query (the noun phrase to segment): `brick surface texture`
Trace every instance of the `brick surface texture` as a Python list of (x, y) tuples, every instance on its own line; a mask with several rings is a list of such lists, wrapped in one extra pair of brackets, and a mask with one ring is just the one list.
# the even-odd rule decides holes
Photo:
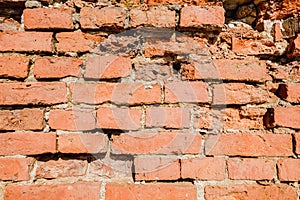
[(300, 0), (130, 0), (54, 0), (0, 0), (0, 200), (228, 200), (299, 200), (300, 196), (300, 23)]

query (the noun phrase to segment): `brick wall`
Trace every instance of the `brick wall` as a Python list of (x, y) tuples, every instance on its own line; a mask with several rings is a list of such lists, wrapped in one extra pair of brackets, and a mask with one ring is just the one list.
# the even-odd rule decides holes
[(211, 200), (220, 199), (299, 200), (300, 182), (300, 31), (299, 0), (272, 1), (230, 0), (223, 1), (201, 0), (127, 0), (111, 1), (105, 0), (93, 1), (69, 0), (65, 1), (5, 0), (0, 3), (0, 200), (35, 200), (72, 199), (107, 200), (122, 199)]

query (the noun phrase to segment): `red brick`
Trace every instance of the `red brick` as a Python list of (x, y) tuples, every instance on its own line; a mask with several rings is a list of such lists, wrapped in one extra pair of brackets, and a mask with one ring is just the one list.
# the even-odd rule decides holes
[(274, 24), (274, 36), (273, 36), (275, 41), (277, 41), (275, 42), (279, 41), (283, 39), (283, 34), (281, 30), (281, 24), (278, 22)]
[(71, 30), (74, 28), (72, 19), (72, 15), (73, 11), (71, 9), (59, 8), (36, 8), (34, 9), (26, 9), (23, 11), (24, 23), (25, 29), (29, 30), (38, 29), (60, 29)]
[(184, 7), (181, 9), (180, 18), (180, 27), (187, 28), (192, 27), (199, 28), (197, 27), (202, 27), (206, 25), (210, 25), (218, 27), (222, 27), (225, 22), (225, 11), (223, 7), (215, 6), (200, 7), (196, 6), (186, 6), (188, 7)]
[(11, 185), (6, 187), (4, 199), (7, 200), (26, 200), (30, 199), (34, 200), (41, 199), (45, 200), (64, 199), (81, 199), (98, 200), (100, 195), (101, 182), (75, 182), (77, 183), (64, 184), (42, 185)]
[[(207, 155), (217, 155), (240, 156), (290, 156), (293, 154), (292, 149), (292, 140), (291, 135), (287, 134), (250, 134), (246, 133), (240, 134), (232, 134), (228, 134), (212, 135), (207, 138), (205, 146), (205, 151)], [(280, 141), (280, 145), (278, 145), (278, 141)]]
[(19, 181), (28, 180), (30, 179), (30, 175), (29, 175), (31, 168), (33, 164), (33, 159), (27, 158), (0, 158), (0, 170), (1, 172), (0, 176), (0, 180), (8, 180)]
[[(168, 56), (173, 55), (171, 56), (178, 55), (195, 54), (204, 55), (208, 55), (208, 50), (207, 46), (202, 40), (198, 40), (190, 37), (182, 36), (178, 36), (180, 37), (176, 37), (176, 41), (168, 40), (154, 39), (156, 38), (146, 40), (145, 47), (145, 57), (158, 57)], [(167, 38), (168, 34), (171, 37), (173, 33), (172, 31), (171, 33), (166, 31), (164, 34)], [(156, 34), (155, 31), (154, 34)]]
[(221, 158), (215, 158), (209, 157), (211, 158), (205, 157), (207, 158), (200, 158), (182, 159), (181, 162), (181, 177), (184, 178), (188, 178), (202, 180), (224, 180), (226, 175), (225, 174), (226, 164), (225, 159)]
[(108, 183), (107, 182), (106, 189), (106, 199), (109, 200), (120, 200), (118, 199), (127, 200), (137, 199), (150, 200), (156, 199), (175, 200), (196, 200), (197, 198), (196, 192), (196, 188), (193, 184), (187, 183), (166, 183), (132, 184)]
[(166, 132), (161, 132), (157, 133), (136, 133), (138, 134), (130, 133), (124, 133), (118, 136), (115, 135), (112, 137), (113, 139), (111, 146), (111, 151), (115, 154), (176, 154), (174, 155), (181, 154), (197, 154), (201, 153), (201, 149), (202, 137), (200, 134), (180, 133)]
[(275, 45), (275, 43), (261, 40), (247, 39), (241, 39), (233, 37), (232, 40), (232, 51), (237, 54), (240, 55), (276, 55), (280, 54), (279, 50)]
[(269, 93), (265, 90), (261, 88), (256, 87), (252, 85), (247, 85), (243, 83), (226, 83), (228, 84), (223, 84), (215, 85), (213, 92), (213, 103), (216, 104), (252, 104), (257, 103), (255, 104), (268, 102), (269, 98), (270, 98)]
[(294, 136), (296, 144), (296, 150), (295, 148), (296, 154), (300, 154), (300, 133), (296, 133), (295, 135), (294, 133)]
[(168, 103), (188, 102), (207, 103), (209, 100), (208, 87), (207, 83), (203, 82), (170, 82), (172, 83), (167, 83), (165, 86), (165, 102)]
[(173, 4), (183, 5), (187, 4), (188, 5), (201, 5), (203, 6), (207, 4), (207, 0), (147, 0), (147, 4), (150, 6), (167, 5), (175, 5)]
[(199, 61), (195, 61), (190, 64), (184, 64), (181, 70), (181, 74), (187, 79), (192, 80), (206, 79), (229, 80), (245, 81), (258, 82), (263, 82), (268, 80), (272, 80), (268, 73), (267, 67), (265, 62), (255, 59), (236, 60), (222, 59), (218, 59), (208, 63), (204, 63)]
[(228, 171), (229, 177), (230, 179), (251, 180), (270, 180), (274, 178), (275, 172), (275, 165), (274, 161), (265, 159), (249, 158), (230, 158), (227, 163), (228, 163)]
[(286, 158), (288, 159), (283, 159), (279, 160), (277, 164), (278, 168), (278, 174), (279, 180), (284, 181), (299, 181), (300, 179), (300, 159), (294, 159)]
[(297, 191), (295, 187), (284, 184), (273, 185), (267, 186), (257, 185), (251, 184), (253, 185), (244, 185), (240, 184), (242, 185), (219, 186), (206, 186), (205, 189), (205, 199), (207, 200), (226, 199), (244, 199), (267, 200), (283, 200), (281, 199), (290, 200), (295, 200), (298, 198), (297, 195)]
[(80, 20), (81, 28), (86, 29), (98, 29), (107, 27), (114, 28), (123, 28), (125, 23), (126, 15), (127, 14), (125, 9), (120, 7), (105, 7), (100, 9), (96, 8), (85, 7), (81, 9), (80, 14)]
[(87, 52), (92, 51), (102, 40), (103, 42), (103, 37), (100, 36), (83, 33), (80, 31), (76, 31), (74, 32), (66, 32), (58, 33), (56, 34), (56, 38), (58, 42), (56, 45), (58, 51), (61, 52)]
[(76, 154), (81, 153), (87, 153), (91, 154), (96, 153), (104, 153), (107, 151), (107, 147), (108, 141), (107, 135), (103, 134), (89, 133), (76, 133), (74, 134), (60, 134), (58, 137), (58, 141), (57, 143), (58, 147), (58, 151), (62, 153), (72, 153)]
[(10, 31), (6, 31), (4, 32), (0, 32), (0, 52), (7, 52), (11, 51), (18, 52), (53, 52), (52, 39), (52, 33), (44, 32), (24, 32)]
[(0, 130), (41, 130), (43, 129), (45, 125), (44, 116), (44, 111), (40, 109), (32, 109), (24, 108), (26, 109), (18, 110), (0, 110)]
[(26, 82), (22, 83), (0, 83), (0, 105), (23, 105), (32, 104), (37, 105), (44, 104), (46, 105), (51, 104), (55, 104), (67, 102), (67, 93), (66, 84), (62, 82)]
[(188, 128), (190, 123), (190, 114), (189, 109), (176, 107), (178, 108), (162, 107), (152, 107), (146, 109), (146, 127), (155, 127), (176, 128)]
[(77, 58), (65, 57), (42, 57), (36, 59), (34, 65), (34, 74), (37, 79), (48, 78), (63, 78), (68, 76), (72, 76), (79, 77), (80, 75), (80, 71), (82, 63), (82, 60)]
[(84, 130), (90, 130), (95, 129), (95, 113), (91, 110), (77, 109), (69, 110), (71, 109), (65, 110), (61, 110), (57, 109), (55, 110), (51, 110), (49, 116), (49, 125), (52, 129), (65, 130), (73, 131)]
[(135, 130), (141, 128), (141, 123), (142, 111), (140, 110), (131, 109), (119, 108), (99, 108), (97, 112), (97, 124), (98, 128), (108, 129)]
[(29, 64), (30, 59), (26, 57), (22, 56), (0, 56), (0, 77), (4, 77), (4, 78), (8, 77), (21, 78), (25, 78), (27, 77)]
[(15, 155), (19, 154), (26, 155), (33, 155), (47, 153), (55, 153), (56, 151), (56, 134), (54, 133), (31, 132), (30, 132), (16, 132), (12, 133), (1, 133), (0, 136), (0, 155)]
[(132, 27), (136, 27), (142, 25), (152, 26), (157, 27), (166, 27), (170, 28), (176, 26), (176, 12), (174, 11), (168, 10), (167, 8), (163, 7), (151, 7), (148, 11), (144, 11), (140, 9), (132, 9), (130, 12), (130, 26)]
[(89, 57), (86, 62), (86, 71), (84, 76), (85, 78), (104, 79), (108, 79), (125, 77), (130, 75), (131, 67), (131, 62), (129, 57), (111, 56), (96, 56), (92, 57)]
[(46, 178), (46, 179), (62, 177), (69, 177), (80, 176), (85, 175), (87, 168), (88, 164), (86, 160), (74, 160), (70, 159), (66, 160), (59, 159), (57, 160), (50, 160), (45, 162), (39, 161), (37, 163), (36, 175), (35, 178)]
[(267, 116), (269, 115), (270, 120), (266, 123), (268, 123), (267, 125), (271, 127), (277, 127), (275, 126), (294, 128), (299, 129), (300, 127), (300, 107), (277, 107), (273, 109), (268, 110)]
[(291, 83), (287, 84), (280, 84), (277, 92), (279, 96), (289, 102), (294, 103), (300, 103), (300, 83)]
[(111, 83), (101, 83), (99, 84), (72, 84), (71, 87), (73, 102), (81, 102), (91, 104), (100, 104), (106, 102), (112, 102), (118, 104), (134, 105), (141, 104), (150, 104), (161, 103), (161, 92), (160, 85), (156, 84), (151, 86), (144, 85), (139, 83), (121, 83), (117, 84)]
[(180, 178), (180, 167), (179, 160), (175, 158), (155, 157), (138, 157), (134, 159), (134, 166), (135, 180), (176, 180)]

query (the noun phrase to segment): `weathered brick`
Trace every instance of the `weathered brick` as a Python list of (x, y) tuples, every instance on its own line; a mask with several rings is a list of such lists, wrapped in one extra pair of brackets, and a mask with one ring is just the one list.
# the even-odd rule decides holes
[[(229, 133), (231, 134), (226, 134), (214, 135), (208, 136), (206, 141), (205, 148), (206, 155), (218, 155), (241, 156), (292, 156), (292, 140), (291, 135), (287, 134), (250, 134), (246, 133), (240, 134), (235, 134)], [(280, 141), (280, 145), (278, 145), (278, 141)]]
[(81, 153), (86, 153), (90, 154), (97, 153), (105, 153), (107, 150), (108, 139), (107, 135), (103, 134), (89, 133), (76, 133), (72, 134), (60, 134), (58, 137), (58, 141), (57, 143), (58, 147), (58, 151), (62, 153), (72, 153), (76, 154)]
[(22, 56), (0, 56), (0, 77), (4, 77), (4, 78), (8, 77), (21, 78), (25, 78), (27, 77), (29, 64), (30, 59), (26, 57)]
[(272, 79), (268, 74), (267, 66), (265, 62), (255, 59), (235, 60), (223, 59), (219, 59), (209, 63), (193, 62), (189, 64), (184, 65), (181, 72), (186, 79), (193, 80), (206, 79), (229, 80), (245, 81), (258, 82), (263, 82)]
[(60, 29), (71, 30), (74, 28), (72, 19), (72, 15), (73, 11), (71, 9), (59, 8), (37, 8), (33, 9), (25, 9), (23, 12), (25, 29), (31, 30), (36, 29)]
[(0, 32), (0, 52), (8, 52), (12, 51), (19, 52), (53, 52), (52, 39), (52, 33), (44, 32), (27, 32), (7, 31), (3, 31), (5, 32)]
[(29, 158), (0, 158), (0, 169), (1, 173), (0, 176), (0, 180), (9, 180), (18, 181), (29, 180), (30, 178), (29, 174), (32, 166), (33, 164), (33, 159)]
[(146, 127), (155, 127), (176, 128), (188, 128), (190, 124), (190, 113), (188, 109), (184, 108), (178, 108), (158, 107), (152, 107), (146, 109)]
[(136, 130), (140, 128), (141, 128), (141, 123), (142, 111), (140, 110), (121, 108), (99, 108), (97, 111), (97, 127), (100, 128), (107, 129)]
[(180, 167), (179, 160), (175, 158), (155, 157), (138, 157), (134, 159), (135, 180), (176, 180), (180, 178)]
[(287, 84), (280, 84), (277, 92), (279, 96), (289, 102), (294, 103), (300, 103), (300, 83), (291, 83)]
[(80, 103), (96, 104), (100, 104), (106, 102), (112, 102), (118, 104), (132, 105), (143, 104), (150, 104), (161, 103), (161, 92), (160, 85), (157, 84), (153, 85), (146, 85), (138, 83), (120, 83), (116, 84), (112, 83), (101, 83), (99, 84), (72, 84), (71, 87), (73, 102)]
[(300, 56), (300, 34), (298, 34), (296, 38), (294, 40), (292, 46), (293, 44), (292, 48), (293, 47), (291, 55), (294, 57)]
[(106, 189), (106, 199), (113, 200), (118, 200), (120, 199), (125, 200), (140, 199), (147, 200), (158, 199), (187, 200), (196, 200), (197, 198), (196, 192), (196, 188), (193, 184), (187, 183), (166, 183), (132, 184), (108, 183), (107, 182)]
[(16, 132), (12, 133), (1, 133), (0, 136), (0, 155), (15, 155), (19, 154), (26, 155), (33, 155), (47, 153), (55, 153), (56, 151), (56, 134), (54, 133), (29, 132), (28, 132)]
[(41, 109), (32, 109), (24, 108), (26, 109), (18, 110), (0, 110), (0, 130), (41, 130), (43, 129), (45, 125), (44, 116), (44, 111)]
[(299, 133), (295, 133), (297, 134), (294, 134), (294, 136), (296, 144), (296, 149), (295, 150), (297, 154), (300, 154), (300, 134)]
[(206, 186), (205, 189), (205, 199), (207, 200), (224, 199), (244, 199), (267, 200), (279, 200), (283, 199), (288, 200), (296, 200), (297, 198), (297, 191), (295, 187), (284, 184), (271, 185), (267, 186), (257, 185), (251, 184), (253, 185), (249, 185), (239, 184), (241, 185), (219, 186)]
[(167, 5), (175, 5), (173, 4), (183, 5), (187, 4), (188, 5), (199, 5), (203, 6), (207, 4), (207, 0), (147, 0), (147, 4), (150, 6)]
[(21, 105), (32, 104), (37, 105), (44, 104), (48, 105), (49, 104), (54, 104), (63, 103), (67, 101), (67, 94), (66, 84), (61, 82), (42, 82), (44, 83), (36, 82), (28, 82), (24, 83), (0, 83), (0, 105)]
[(181, 162), (181, 177), (184, 178), (188, 178), (200, 180), (224, 180), (226, 175), (225, 176), (226, 163), (224, 158), (193, 158), (189, 159), (182, 159)]
[(118, 136), (113, 136), (112, 138), (113, 140), (111, 146), (111, 152), (118, 154), (176, 154), (174, 155), (181, 154), (197, 154), (201, 153), (202, 141), (202, 136), (199, 134), (182, 133), (164, 132), (157, 133), (136, 133), (138, 134), (130, 133), (124, 133)]
[(81, 199), (98, 200), (100, 195), (101, 182), (74, 182), (76, 183), (64, 184), (42, 185), (11, 185), (6, 187), (4, 199), (7, 200), (12, 200), (19, 199), (17, 200), (39, 199), (49, 200), (58, 199)]
[(168, 10), (167, 8), (163, 7), (151, 7), (148, 11), (144, 11), (140, 9), (132, 9), (130, 12), (130, 23), (131, 27), (135, 27), (143, 25), (145, 25), (157, 27), (165, 27), (169, 28), (177, 26), (176, 25), (176, 12), (174, 11)]
[(300, 179), (300, 159), (296, 159), (286, 158), (287, 159), (283, 159), (279, 160), (277, 164), (278, 168), (278, 174), (279, 180), (284, 181), (299, 181)]
[(250, 39), (242, 39), (233, 37), (232, 40), (232, 51), (238, 54), (239, 55), (279, 55), (280, 53), (279, 49), (274, 45), (276, 44), (270, 41), (267, 41)]
[(208, 87), (207, 83), (203, 82), (170, 82), (165, 85), (165, 102), (168, 103), (189, 102), (203, 103), (207, 103), (209, 100)]
[(37, 162), (37, 166), (35, 178), (46, 178), (46, 179), (62, 177), (80, 176), (85, 175), (87, 168), (88, 164), (86, 160), (75, 160), (71, 159), (65, 160), (60, 159), (56, 160), (50, 160), (45, 162), (39, 161)]
[(100, 36), (83, 33), (80, 31), (76, 31), (74, 32), (64, 32), (58, 33), (56, 34), (56, 38), (58, 42), (56, 45), (58, 51), (61, 52), (89, 52), (93, 50), (104, 38)]
[(85, 78), (104, 79), (108, 79), (125, 77), (130, 75), (131, 67), (130, 57), (110, 56), (95, 56), (93, 57), (89, 57), (86, 62), (86, 71), (84, 76)]
[(80, 23), (82, 28), (85, 29), (98, 29), (107, 27), (114, 28), (123, 28), (125, 23), (126, 15), (127, 14), (125, 9), (120, 7), (105, 7), (100, 9), (96, 8), (85, 7), (81, 9), (80, 14)]
[(95, 129), (96, 125), (95, 124), (95, 114), (93, 110), (85, 109), (72, 109), (64, 110), (54, 109), (56, 110), (51, 110), (49, 114), (49, 125), (52, 129), (65, 130), (73, 131), (84, 130), (90, 130)]
[(63, 78), (68, 76), (72, 76), (79, 77), (80, 75), (80, 71), (82, 63), (82, 60), (77, 58), (65, 57), (42, 57), (40, 58), (36, 58), (35, 62), (34, 63), (34, 74), (37, 79), (52, 78)]
[(206, 25), (220, 27), (222, 27), (225, 22), (225, 11), (223, 7), (215, 6), (200, 7), (196, 6), (186, 6), (181, 9), (180, 18), (180, 27), (185, 28), (197, 28), (202, 27)]
[(247, 85), (243, 83), (226, 83), (228, 84), (223, 84), (215, 85), (213, 92), (213, 103), (216, 104), (247, 104), (251, 103), (253, 104), (264, 103), (269, 101), (270, 97), (269, 93), (265, 90), (251, 85)]
[(173, 73), (171, 71), (171, 66), (166, 63), (154, 63), (142, 62), (140, 63), (135, 63), (134, 68), (135, 66), (135, 80), (142, 81), (166, 81), (174, 77)]
[(227, 161), (228, 167), (228, 174), (230, 179), (251, 180), (270, 180), (274, 178), (275, 172), (275, 162), (272, 160), (265, 159), (251, 158), (231, 158)]
[(286, 127), (300, 129), (300, 107), (295, 107), (289, 106), (291, 107), (277, 107), (269, 109), (268, 110), (265, 117), (265, 122), (267, 127), (275, 127), (277, 126), (282, 127)]

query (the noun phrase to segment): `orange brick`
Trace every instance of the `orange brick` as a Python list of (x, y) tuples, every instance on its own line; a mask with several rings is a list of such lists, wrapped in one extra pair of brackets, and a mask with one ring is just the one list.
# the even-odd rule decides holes
[(57, 160), (50, 160), (45, 162), (39, 161), (37, 163), (36, 175), (35, 178), (44, 178), (48, 179), (51, 178), (80, 176), (85, 175), (87, 168), (88, 164), (86, 160), (74, 160), (70, 159), (66, 160), (59, 159)]
[(5, 197), (4, 195), (5, 200), (14, 200), (19, 199), (17, 200), (40, 199), (46, 200), (63, 199), (81, 199), (98, 200), (100, 195), (101, 182), (77, 182), (70, 184), (64, 184), (42, 185), (21, 185), (23, 186), (13, 185), (7, 186), (5, 192)]
[(45, 125), (44, 116), (44, 111), (40, 109), (32, 109), (24, 108), (26, 109), (18, 110), (0, 110), (0, 130), (41, 130), (43, 129)]
[(1, 133), (0, 136), (0, 155), (15, 155), (19, 154), (24, 155), (33, 155), (47, 153), (55, 153), (56, 151), (56, 134), (54, 133), (31, 132), (30, 132), (16, 132), (12, 133)]
[(98, 104), (108, 102), (112, 102), (116, 104), (132, 105), (149, 104), (161, 103), (161, 92), (160, 85), (157, 84), (153, 85), (146, 85), (138, 83), (120, 83), (116, 84), (112, 83), (101, 83), (99, 84), (71, 84), (71, 87), (73, 102), (79, 103)]
[(267, 114), (266, 115), (266, 120), (265, 120), (267, 124), (266, 125), (270, 127), (277, 127), (275, 126), (285, 127), (296, 128), (296, 129), (300, 128), (300, 107), (293, 107), (289, 106), (291, 107), (278, 107), (270, 109), (269, 109)]
[(30, 178), (29, 174), (32, 166), (33, 164), (33, 159), (27, 158), (0, 158), (0, 169), (1, 173), (0, 176), (0, 180), (9, 180), (18, 181), (29, 180)]
[(200, 180), (223, 180), (225, 179), (225, 175), (226, 165), (225, 159), (221, 158), (209, 158), (205, 157), (207, 158), (200, 158), (182, 159), (181, 162), (181, 177), (184, 178), (188, 178)]
[(36, 29), (58, 29), (71, 30), (74, 28), (72, 19), (72, 15), (73, 11), (71, 9), (57, 8), (36, 8), (32, 9), (25, 9), (23, 13), (25, 29), (31, 30)]
[(30, 59), (26, 57), (22, 56), (0, 56), (0, 77), (8, 77), (21, 78), (25, 78), (27, 77), (29, 64)]
[(67, 93), (66, 84), (62, 82), (32, 82), (16, 83), (10, 82), (12, 83), (0, 83), (0, 105), (23, 105), (32, 104), (37, 105), (44, 104), (48, 105), (49, 104), (55, 104), (67, 102)]
[(190, 113), (188, 109), (184, 108), (177, 108), (157, 107), (146, 108), (146, 127), (155, 127), (176, 128), (187, 128), (189, 127), (190, 119)]
[(220, 186), (206, 186), (205, 189), (205, 199), (207, 200), (226, 199), (244, 199), (267, 200), (279, 200), (283, 199), (288, 200), (295, 200), (298, 198), (297, 195), (297, 189), (292, 186), (290, 186), (286, 184), (282, 184), (266, 186), (258, 185), (244, 185), (240, 184), (242, 185)]
[(118, 199), (127, 200), (137, 199), (150, 200), (156, 199), (175, 200), (196, 200), (197, 198), (196, 192), (196, 188), (193, 184), (187, 183), (163, 183), (141, 184), (127, 184), (111, 183), (107, 183), (106, 188), (106, 199), (113, 200), (120, 200)]
[(168, 103), (189, 102), (206, 103), (209, 101), (208, 86), (205, 82), (170, 82), (172, 83), (167, 83), (165, 86), (165, 102)]
[[(209, 136), (206, 141), (205, 147), (205, 151), (207, 155), (218, 155), (241, 156), (292, 156), (292, 140), (291, 135), (287, 134), (250, 134), (246, 133), (240, 134), (235, 134), (229, 133), (231, 134), (221, 134), (213, 136)], [(278, 145), (278, 141), (280, 141), (280, 145)]]
[(27, 32), (7, 31), (3, 31), (5, 32), (0, 32), (0, 52), (8, 52), (12, 51), (17, 52), (53, 52), (52, 37), (52, 33), (42, 32)]
[(72, 134), (60, 134), (58, 137), (58, 141), (57, 143), (58, 147), (58, 151), (62, 153), (72, 153), (76, 154), (81, 153), (87, 153), (91, 154), (96, 153), (105, 153), (107, 150), (108, 139), (107, 135), (102, 134), (86, 133), (76, 133)]
[(136, 133), (138, 134), (130, 133), (124, 133), (118, 136), (112, 136), (113, 139), (111, 147), (111, 151), (116, 154), (176, 154), (174, 155), (181, 154), (197, 154), (201, 153), (201, 148), (202, 136), (199, 134), (182, 133), (164, 132), (160, 132), (158, 133)]
[(279, 180), (284, 181), (299, 181), (300, 179), (300, 159), (295, 159), (285, 158), (287, 159), (283, 159), (279, 160), (277, 164), (278, 168), (278, 174)]
[(283, 99), (284, 99), (289, 102), (294, 103), (300, 103), (300, 83), (291, 83), (287, 84), (280, 84), (277, 92), (279, 96)]
[(65, 130), (73, 131), (84, 130), (90, 130), (95, 129), (95, 113), (91, 110), (78, 109), (68, 110), (61, 110), (57, 109), (55, 110), (51, 110), (49, 116), (49, 125), (52, 129)]
[(93, 57), (89, 57), (86, 61), (86, 71), (84, 76), (85, 78), (102, 79), (108, 79), (125, 77), (130, 75), (131, 65), (131, 63), (130, 58), (126, 57), (116, 56), (95, 56)]
[(138, 180), (176, 180), (180, 178), (180, 169), (179, 160), (175, 158), (155, 157), (138, 157), (134, 159), (134, 167), (135, 179)]
[(82, 60), (77, 58), (65, 57), (42, 57), (36, 59), (34, 65), (34, 74), (37, 79), (56, 78), (63, 78), (68, 76), (72, 76), (79, 77), (80, 75), (80, 71), (82, 63)]
[(300, 154), (300, 134), (299, 133), (295, 133), (297, 134), (294, 134), (294, 136), (296, 144), (296, 149), (295, 149), (297, 154)]
[(107, 129), (111, 129), (132, 130), (136, 130), (140, 128), (141, 128), (141, 123), (142, 111), (140, 110), (129, 109), (117, 108), (99, 108), (97, 112), (97, 126), (98, 128)]
[(228, 171), (229, 177), (230, 179), (251, 180), (270, 180), (274, 178), (275, 169), (275, 165), (274, 161), (265, 159), (251, 158), (230, 158), (227, 163), (228, 163)]

